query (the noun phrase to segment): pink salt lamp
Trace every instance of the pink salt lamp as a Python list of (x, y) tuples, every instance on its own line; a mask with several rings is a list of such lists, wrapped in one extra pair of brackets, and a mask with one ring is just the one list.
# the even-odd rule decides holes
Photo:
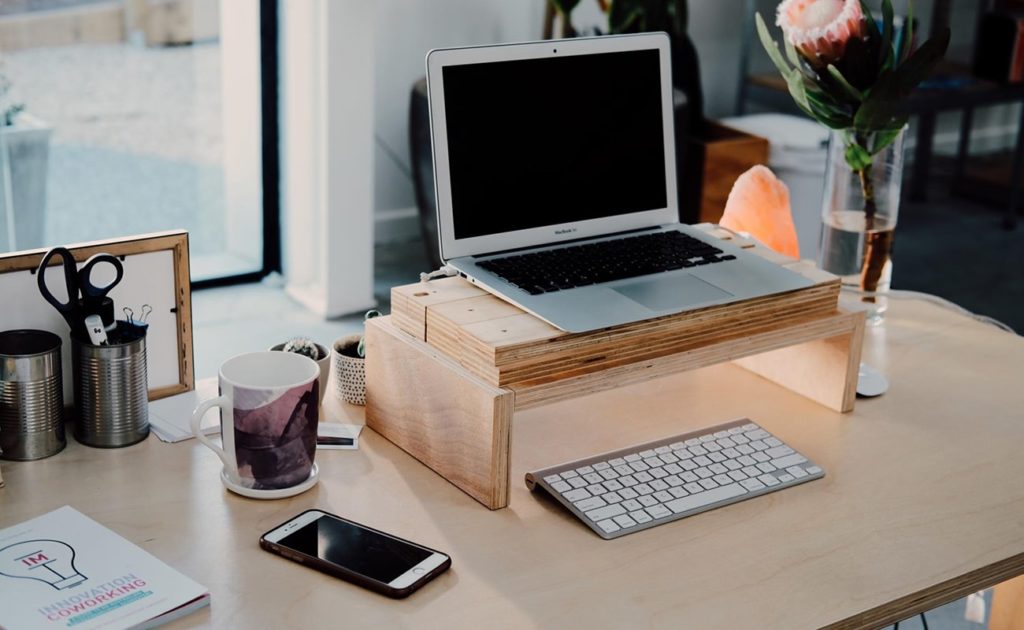
[(778, 253), (799, 259), (799, 246), (791, 209), (788, 188), (765, 166), (757, 165), (745, 172), (736, 180), (729, 195), (720, 225), (738, 232), (746, 232)]

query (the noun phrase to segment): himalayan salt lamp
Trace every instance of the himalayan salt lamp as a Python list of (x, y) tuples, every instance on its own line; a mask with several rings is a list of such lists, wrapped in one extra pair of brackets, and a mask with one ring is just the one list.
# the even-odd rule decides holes
[(729, 195), (720, 225), (738, 232), (747, 232), (773, 250), (781, 254), (799, 259), (799, 249), (796, 231), (792, 216), (788, 188), (766, 166), (756, 165), (738, 177)]

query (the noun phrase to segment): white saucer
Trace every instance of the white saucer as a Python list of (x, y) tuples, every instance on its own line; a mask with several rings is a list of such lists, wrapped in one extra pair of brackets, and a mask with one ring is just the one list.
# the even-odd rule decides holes
[(259, 489), (247, 488), (239, 485), (228, 478), (226, 471), (222, 469), (221, 480), (225, 487), (229, 490), (242, 496), (257, 499), (277, 499), (291, 497), (302, 493), (316, 485), (319, 478), (318, 465), (314, 463), (311, 470), (310, 476), (300, 484), (288, 488), (278, 489)]
[(860, 363), (859, 368), (856, 392), (859, 396), (866, 397), (875, 397), (883, 394), (889, 389), (889, 382), (887, 378), (874, 368), (864, 363)]

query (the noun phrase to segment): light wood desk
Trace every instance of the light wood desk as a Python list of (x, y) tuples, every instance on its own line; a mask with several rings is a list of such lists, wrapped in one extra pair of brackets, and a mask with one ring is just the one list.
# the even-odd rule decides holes
[[(2, 463), (7, 487), (0, 491), (0, 528), (68, 503), (209, 587), (213, 605), (178, 622), (176, 627), (256, 628), (371, 627), (547, 627), (790, 628), (879, 626), (1024, 573), (1024, 340), (923, 303), (895, 301), (885, 328), (868, 330), (864, 358), (890, 376), (893, 388), (881, 398), (859, 401), (853, 414), (839, 415), (733, 366), (719, 366), (526, 411), (516, 417), (511, 506), (491, 512), (370, 430), (365, 431), (360, 451), (321, 451), (322, 482), (310, 492), (289, 500), (262, 502), (236, 497), (220, 486), (218, 458), (194, 441), (171, 446), (151, 439), (126, 449), (98, 450), (72, 444), (60, 455), (33, 463)], [(527, 470), (739, 417), (750, 416), (826, 467), (825, 479), (611, 541), (603, 541), (551, 502), (529, 494), (521, 480)], [(392, 601), (261, 551), (256, 543), (260, 534), (308, 507), (320, 507), (451, 553), (453, 569), (405, 601)], [(362, 410), (346, 406), (341, 414), (359, 420)]]

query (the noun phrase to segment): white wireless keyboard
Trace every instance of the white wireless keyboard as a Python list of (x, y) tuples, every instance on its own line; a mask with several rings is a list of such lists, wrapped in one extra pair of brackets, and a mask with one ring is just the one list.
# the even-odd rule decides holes
[(604, 539), (612, 539), (702, 512), (823, 477), (825, 471), (747, 418), (526, 474), (526, 482), (529, 489), (546, 491)]

